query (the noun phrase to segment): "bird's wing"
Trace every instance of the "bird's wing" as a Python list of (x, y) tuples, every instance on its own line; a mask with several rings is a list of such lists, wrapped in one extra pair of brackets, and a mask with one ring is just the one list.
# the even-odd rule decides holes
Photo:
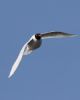
[(80, 35), (75, 34), (71, 34), (63, 32), (47, 32), (43, 34), (41, 34), (41, 38), (43, 39), (50, 38), (60, 38), (73, 37), (80, 37)]
[[(27, 46), (27, 43), (25, 43), (20, 52), (16, 60), (13, 65), (9, 75), (8, 78), (9, 78), (14, 74), (18, 67), (23, 57), (25, 50)], [(28, 53), (27, 52), (27, 54), (28, 54)]]

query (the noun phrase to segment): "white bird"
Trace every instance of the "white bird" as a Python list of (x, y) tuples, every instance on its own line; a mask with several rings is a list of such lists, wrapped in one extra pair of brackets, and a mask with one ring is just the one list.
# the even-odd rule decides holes
[(28, 42), (25, 43), (20, 52), (16, 60), (13, 65), (9, 75), (8, 78), (10, 78), (15, 72), (19, 66), (20, 63), (23, 57), (24, 56), (29, 54), (33, 51), (41, 46), (42, 40), (42, 39), (51, 38), (60, 38), (73, 37), (79, 36), (80, 35), (66, 33), (62, 32), (47, 32), (43, 34), (39, 33), (34, 35), (30, 38)]

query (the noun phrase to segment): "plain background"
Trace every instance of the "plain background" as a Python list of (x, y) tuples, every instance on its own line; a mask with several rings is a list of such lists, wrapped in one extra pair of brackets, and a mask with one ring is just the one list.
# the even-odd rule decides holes
[(55, 39), (53, 39), (43, 40), (43, 43), (41, 47), (35, 51), (30, 55), (25, 57), (24, 58), (14, 76), (10, 79), (8, 79), (8, 76), (11, 68), (20, 50), (25, 42), (34, 34), (39, 32), (44, 33), (42, 32), (55, 31), (60, 31), (77, 34), (80, 34), (80, 0), (0, 0), (0, 100), (80, 100), (80, 38)]

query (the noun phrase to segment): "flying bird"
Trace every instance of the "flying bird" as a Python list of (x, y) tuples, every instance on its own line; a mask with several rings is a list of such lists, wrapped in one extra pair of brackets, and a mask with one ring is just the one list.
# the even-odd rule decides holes
[(46, 33), (41, 34), (43, 33), (38, 33), (32, 36), (29, 40), (29, 41), (24, 44), (18, 56), (11, 69), (10, 73), (8, 77), (9, 78), (13, 75), (19, 66), (20, 63), (23, 57), (23, 56), (27, 55), (31, 53), (35, 50), (41, 46), (42, 42), (43, 39), (52, 38), (63, 38), (72, 37), (76, 37), (80, 35), (75, 34), (71, 34), (63, 32), (44, 32)]

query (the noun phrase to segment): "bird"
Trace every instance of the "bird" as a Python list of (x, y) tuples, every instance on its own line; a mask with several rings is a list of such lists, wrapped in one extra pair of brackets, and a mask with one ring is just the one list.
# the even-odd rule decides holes
[(20, 64), (23, 57), (24, 56), (31, 54), (33, 51), (37, 49), (41, 46), (42, 42), (43, 39), (54, 38), (62, 38), (75, 37), (79, 37), (79, 34), (73, 34), (64, 32), (52, 31), (51, 32), (39, 33), (37, 33), (33, 35), (32, 36), (28, 41), (28, 42), (25, 43), (19, 53), (17, 58), (13, 64), (10, 72), (8, 78), (11, 78), (14, 74), (19, 66), (19, 64)]

